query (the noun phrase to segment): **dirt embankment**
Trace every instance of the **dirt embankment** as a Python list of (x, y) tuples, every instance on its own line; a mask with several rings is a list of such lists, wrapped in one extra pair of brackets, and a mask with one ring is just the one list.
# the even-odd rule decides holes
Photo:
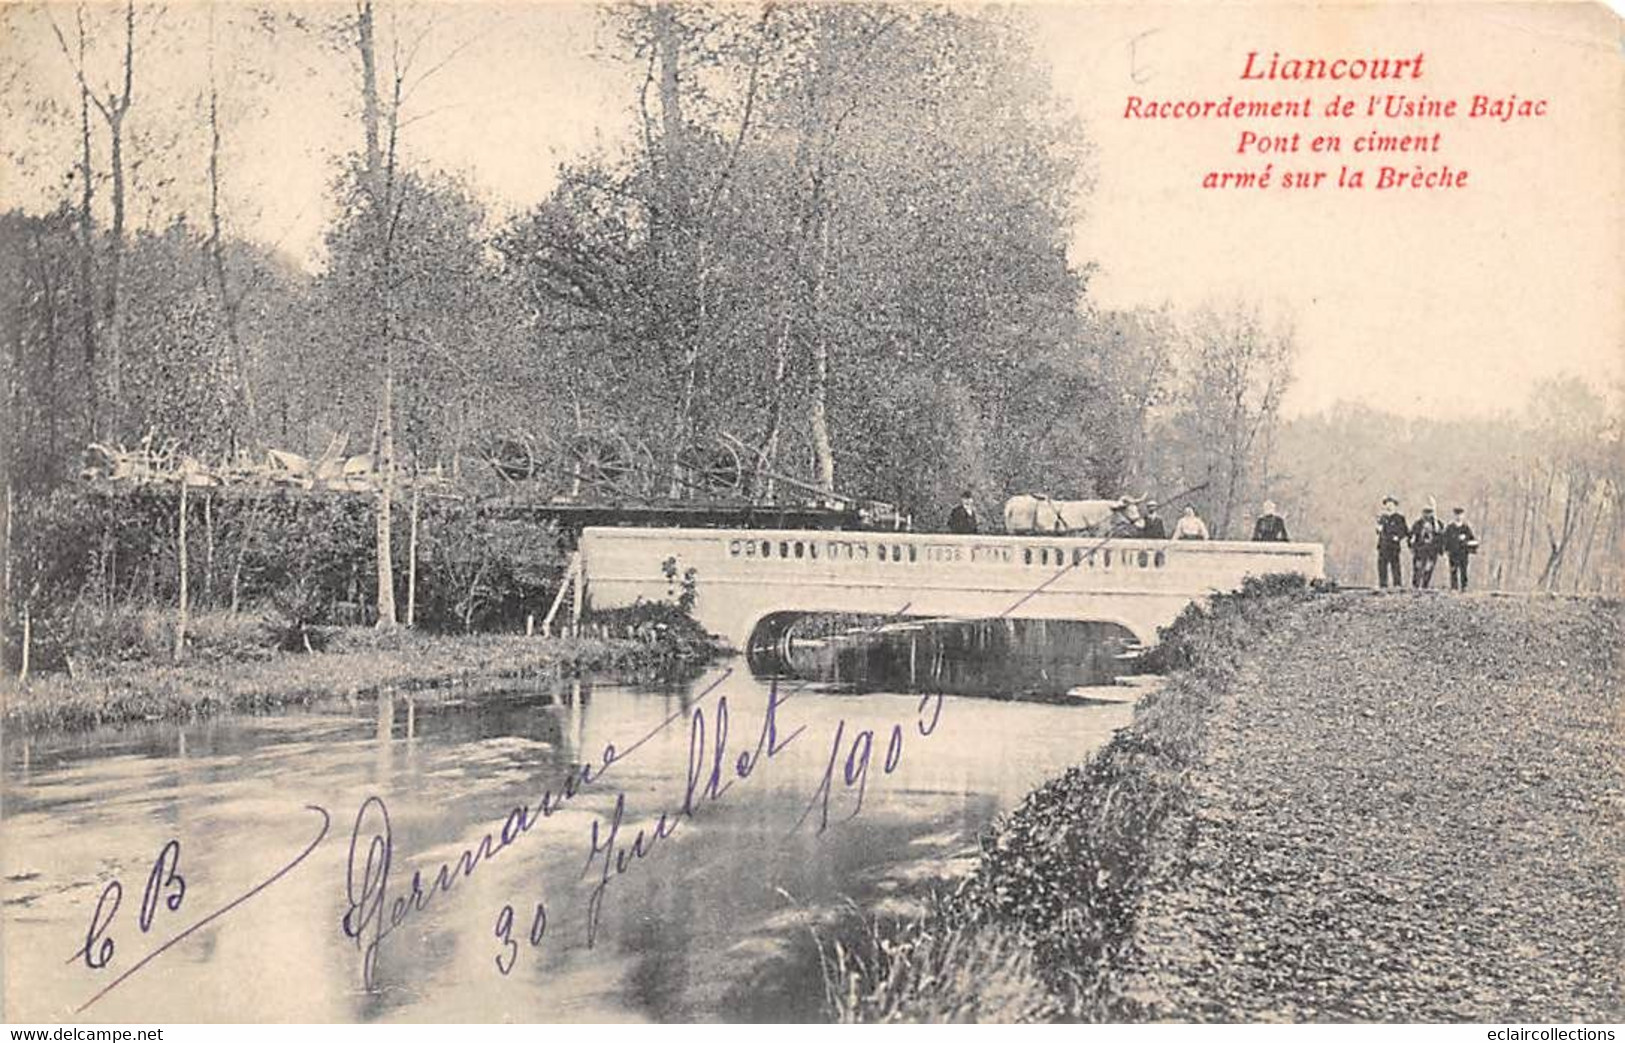
[(1260, 644), (1207, 717), (1204, 755), (1192, 772), (1189, 803), (1162, 830), (1135, 918), (1133, 947), (1121, 976), (1126, 997), (1148, 1017), (1214, 1019), (1615, 1021), (1624, 1013), (1625, 909), (1621, 904), (1622, 830), (1621, 631), (1618, 605), (1592, 601), (1402, 596), (1344, 596), (1305, 603)]
[[(986, 838), (977, 876), (936, 914), (868, 948), (860, 969), (831, 984), (835, 1016), (858, 1020), (1027, 1019), (1263, 1021), (1616, 1021), (1625, 1015), (1625, 940), (1622, 725), (1625, 638), (1617, 602), (1423, 594), (1323, 594), (1268, 580), (1181, 619), (1157, 654), (1180, 669), (1139, 707), (1134, 724), (1089, 762), (1038, 788)], [(956, 974), (994, 951), (1021, 974)], [(961, 983), (945, 999), (942, 981)]]

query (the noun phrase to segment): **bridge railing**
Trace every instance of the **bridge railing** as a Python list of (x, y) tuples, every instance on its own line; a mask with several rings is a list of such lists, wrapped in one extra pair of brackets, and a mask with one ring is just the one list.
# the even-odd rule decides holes
[(983, 534), (935, 534), (808, 530), (650, 529), (594, 529), (587, 532), (612, 541), (617, 537), (680, 548), (744, 567), (806, 565), (996, 567), (1003, 571), (1015, 566), (1082, 571), (1162, 570), (1230, 573), (1243, 566), (1250, 573), (1298, 572), (1317, 579), (1322, 573), (1323, 549), (1320, 544), (1228, 541), (1156, 540), (1096, 537)]

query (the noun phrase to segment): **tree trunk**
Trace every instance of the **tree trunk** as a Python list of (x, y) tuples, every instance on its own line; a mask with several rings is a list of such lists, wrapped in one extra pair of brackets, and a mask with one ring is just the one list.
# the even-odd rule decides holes
[[(773, 501), (776, 491), (776, 481), (772, 473), (776, 467), (777, 452), (784, 415), (784, 406), (789, 360), (792, 322), (787, 301), (782, 308), (779, 334), (776, 341), (774, 355), (775, 361), (772, 388), (772, 406), (768, 427), (759, 450), (751, 494), (763, 491), (768, 501)], [(765, 490), (762, 485), (765, 477)]]
[(830, 360), (826, 308), (827, 279), (831, 256), (832, 208), (828, 183), (834, 132), (827, 108), (835, 79), (838, 60), (836, 50), (839, 29), (837, 4), (819, 10), (819, 38), (814, 85), (803, 132), (814, 141), (807, 211), (809, 229), (818, 243), (808, 289), (810, 315), (806, 327), (811, 341), (812, 365), (808, 420), (814, 458), (815, 484), (827, 494), (833, 494), (835, 486), (835, 463), (828, 416), (828, 399)]
[[(771, 412), (767, 430), (763, 437), (759, 453), (757, 479), (766, 478), (766, 497), (772, 501), (776, 490), (776, 481), (771, 472), (777, 468), (777, 455), (784, 418), (788, 376), (793, 342), (792, 335), (799, 298), (792, 293), (792, 288), (802, 277), (808, 231), (808, 209), (811, 201), (804, 201), (796, 218), (786, 228), (780, 254), (787, 259), (785, 273), (779, 277), (779, 328), (774, 349), (774, 369)], [(798, 139), (792, 169), (792, 184), (800, 186), (806, 177), (812, 148), (812, 123), (810, 115)]]
[(410, 507), (407, 590), (406, 625), (412, 628), (415, 624), (415, 616), (417, 585), (418, 544), (420, 509), (420, 497), (419, 476), (414, 465), (414, 477)]
[(380, 106), (377, 85), (377, 69), (372, 0), (363, 0), (358, 9), (358, 45), (363, 72), (362, 95), (362, 117), (365, 147), (364, 160), (364, 172), (369, 182), (367, 190), (375, 197), (368, 201), (376, 207), (381, 204), (379, 188), (382, 180), (382, 169), (380, 127)]
[(685, 133), (679, 90), (680, 60), (680, 40), (674, 6), (668, 2), (655, 5), (654, 24), (660, 63), (659, 91), (662, 109), (662, 150), (668, 169), (664, 172), (669, 184), (674, 184), (681, 171), (684, 154), (683, 138)]
[(1512, 543), (1507, 554), (1503, 556), (1505, 561), (1510, 564), (1515, 563), (1521, 553), (1525, 532), (1526, 511), (1522, 510), (1524, 485), (1521, 476), (1515, 476), (1506, 509), (1507, 518), (1515, 527)]
[[(208, 168), (210, 199), (210, 237), (208, 247), (218, 301), (225, 325), (239, 407), (243, 408), (243, 421), (250, 438), (258, 437), (256, 400), (241, 341), (238, 320), (238, 301), (233, 299), (228, 285), (220, 208), (220, 164), (221, 138), (218, 114), (218, 98), (214, 62), (215, 39), (214, 28), (214, 5), (209, 6), (209, 100), (208, 105), (210, 140)], [(236, 450), (239, 441), (237, 425), (231, 426), (231, 449)]]
[(1586, 578), (1586, 572), (1590, 559), (1595, 539), (1606, 504), (1606, 497), (1599, 496), (1597, 507), (1583, 547), (1577, 571), (1575, 590), (1579, 592)]
[(235, 557), (230, 585), (230, 611), (235, 615), (240, 609), (241, 579), (247, 553), (254, 538), (256, 526), (260, 512), (261, 496), (256, 494), (250, 509), (243, 517), (242, 532)]
[(188, 482), (181, 476), (178, 515), (178, 559), (179, 585), (177, 618), (173, 659), (178, 663), (184, 658), (189, 606), (188, 544), (187, 540), (188, 518)]
[[(1247, 375), (1244, 367), (1241, 373), (1234, 375), (1235, 385), (1227, 432), (1226, 488), (1220, 516), (1214, 536), (1218, 539), (1229, 539), (1247, 450), (1242, 438), (1242, 432), (1246, 424), (1247, 411), (1245, 401)], [(1232, 358), (1239, 360), (1251, 348), (1240, 341), (1244, 335), (1238, 327), (1236, 343), (1231, 346)]]
[[(99, 440), (101, 430), (98, 361), (94, 278), (95, 236), (93, 218), (94, 187), (91, 151), (90, 93), (87, 85), (81, 77), (80, 88), (81, 158), (80, 162), (81, 188), (79, 219), (80, 253), (80, 284), (78, 288), (82, 327), (81, 331), (89, 441)], [(82, 70), (85, 58), (86, 37), (82, 9), (78, 12), (78, 66)]]
[(376, 532), (377, 552), (377, 627), (382, 628), (394, 627), (398, 623), (393, 579), (392, 541), (393, 473), (393, 444), (392, 425), (387, 418), (392, 415), (394, 380), (392, 363), (387, 363), (382, 404), (385, 419), (380, 433), (379, 460), (382, 470), (378, 500)]
[(110, 165), (112, 177), (112, 221), (107, 284), (108, 304), (107, 353), (108, 387), (108, 408), (114, 427), (122, 421), (122, 336), (124, 331), (127, 303), (121, 280), (126, 216), (126, 172), (123, 157), (125, 119), (132, 104), (134, 15), (133, 0), (127, 0), (125, 16), (125, 42), (123, 66), (123, 92), (101, 108), (110, 134)]
[[(362, 118), (365, 146), (364, 187), (367, 197), (367, 226), (371, 259), (369, 299), (374, 312), (368, 325), (374, 340), (373, 351), (381, 350), (384, 365), (378, 457), (380, 480), (376, 519), (377, 626), (384, 629), (398, 625), (394, 592), (391, 528), (394, 487), (393, 433), (395, 364), (389, 316), (389, 216), (391, 204), (381, 146), (381, 108), (378, 90), (374, 15), (371, 0), (363, 0), (358, 10), (357, 45), (362, 66)], [(398, 111), (390, 112), (392, 132), (398, 118)], [(391, 133), (391, 151), (393, 155), (394, 137)]]
[(110, 517), (105, 517), (100, 546), (99, 561), (101, 568), (101, 607), (104, 612), (111, 612), (115, 601), (118, 581), (116, 545), (112, 530), (112, 522)]
[(213, 495), (206, 492), (203, 513), (205, 528), (205, 561), (203, 603), (210, 608), (214, 608), (214, 577), (215, 537), (212, 506)]
[(14, 490), (11, 475), (8, 470), (5, 487), (5, 508), (3, 538), (3, 553), (0, 553), (0, 561), (3, 561), (3, 587), (0, 587), (0, 619), (9, 623), (13, 606), (12, 598), (13, 580), (13, 529), (15, 521), (14, 498)]
[[(704, 231), (695, 228), (691, 219), (689, 173), (687, 166), (686, 130), (680, 86), (682, 39), (674, 5), (660, 2), (650, 12), (658, 74), (661, 131), (657, 145), (651, 137), (649, 161), (659, 183), (654, 212), (650, 216), (650, 245), (659, 281), (660, 300), (665, 309), (662, 337), (669, 342), (664, 356), (681, 358), (677, 382), (681, 388), (675, 417), (674, 452), (669, 480), (669, 495), (676, 499), (685, 489), (676, 454), (694, 441), (694, 406), (705, 317), (705, 259), (700, 256), (697, 271), (678, 241), (685, 234)], [(690, 321), (689, 303), (690, 286), (696, 286), (698, 321)]]
[(22, 612), (21, 656), (19, 675), (16, 681), (19, 686), (26, 684), (30, 669), (32, 637), (32, 618), (29, 606), (25, 605)]
[[(1551, 590), (1557, 590), (1567, 547), (1572, 535), (1574, 513), (1574, 477), (1568, 474), (1565, 478), (1565, 493), (1563, 514), (1559, 529), (1554, 530), (1548, 518), (1547, 525), (1549, 554), (1536, 585)], [(1548, 505), (1552, 486), (1548, 484)]]
[(809, 424), (816, 469), (815, 484), (826, 494), (833, 495), (835, 488), (835, 464), (827, 411), (829, 376), (829, 350), (823, 322), (830, 234), (828, 215), (823, 214), (819, 223), (819, 249), (812, 290), (813, 320), (811, 332), (812, 365), (809, 410)]
[[(58, 338), (56, 327), (56, 304), (53, 291), (48, 291), (52, 294), (47, 301), (47, 316), (48, 326), (46, 392), (47, 432), (49, 451), (52, 459), (56, 460), (60, 442), (61, 422)], [(63, 477), (61, 465), (56, 465), (51, 468), (53, 479)]]

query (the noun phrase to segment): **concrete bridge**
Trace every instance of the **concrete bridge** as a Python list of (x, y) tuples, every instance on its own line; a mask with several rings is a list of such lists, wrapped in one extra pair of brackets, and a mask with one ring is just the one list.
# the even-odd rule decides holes
[[(812, 612), (862, 613), (920, 618), (1073, 620), (1118, 624), (1146, 645), (1189, 604), (1214, 593), (1237, 589), (1246, 577), (1295, 572), (1313, 580), (1324, 575), (1321, 544), (1142, 540), (1083, 537), (924, 534), (848, 531), (586, 527), (579, 542), (586, 597), (597, 608), (623, 607), (638, 601), (676, 600), (684, 571), (695, 569), (695, 618), (709, 630), (744, 650), (759, 622), (776, 615)], [(668, 559), (675, 567), (675, 578), (667, 579)]]

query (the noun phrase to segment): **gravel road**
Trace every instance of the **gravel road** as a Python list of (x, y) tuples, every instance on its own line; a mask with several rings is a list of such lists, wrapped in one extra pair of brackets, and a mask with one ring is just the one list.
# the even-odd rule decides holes
[(1342, 594), (1294, 607), (1258, 646), (1207, 721), (1202, 760), (1192, 771), (1193, 800), (1162, 824), (1123, 976), (1130, 1006), (1153, 1020), (1618, 1021), (1625, 1017), (1625, 912), (1621, 900), (1625, 774), (1622, 770), (1622, 626), (1617, 602), (1405, 592), (1390, 594)]

